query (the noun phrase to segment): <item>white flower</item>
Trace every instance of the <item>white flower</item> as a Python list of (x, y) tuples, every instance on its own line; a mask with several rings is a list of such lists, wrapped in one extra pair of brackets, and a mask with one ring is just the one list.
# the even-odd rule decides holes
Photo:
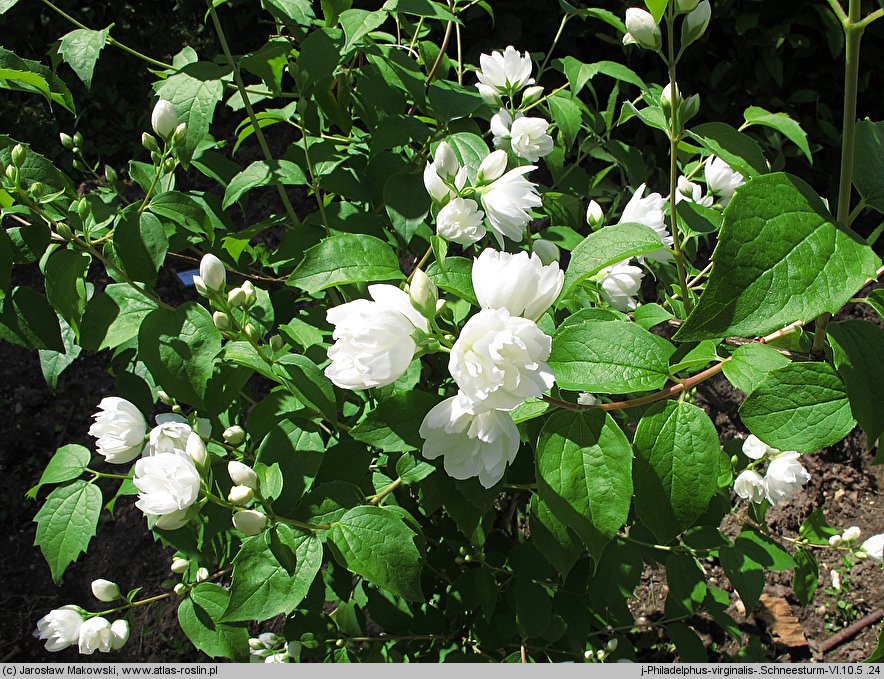
[(118, 619), (111, 624), (111, 632), (113, 636), (112, 646), (115, 650), (123, 647), (128, 640), (130, 634), (129, 623), (124, 619)]
[(207, 568), (202, 567), (197, 570), (195, 577), (197, 583), (206, 581), (209, 577), (209, 572)]
[(133, 483), (140, 492), (136, 506), (146, 514), (167, 518), (161, 523), (156, 524), (162, 528), (171, 530), (183, 526), (186, 522), (187, 509), (197, 500), (200, 489), (200, 476), (191, 458), (182, 451), (178, 450), (172, 452), (158, 453), (149, 457), (143, 457), (136, 462)]
[(587, 392), (579, 392), (577, 402), (580, 405), (591, 406), (596, 405), (597, 401), (596, 397), (592, 394)]
[(676, 195), (676, 202), (683, 200), (701, 205), (705, 207), (709, 207), (714, 203), (714, 199), (712, 195), (703, 196), (703, 189), (699, 184), (689, 181), (685, 176), (680, 176), (678, 179)]
[(443, 456), (444, 470), (453, 478), (461, 480), (476, 477), (484, 488), (490, 488), (500, 481), (505, 472), (507, 465), (513, 462), (520, 446), (519, 432), (511, 417), (507, 413), (493, 410), (476, 415), (471, 414), (462, 408), (459, 398), (455, 396), (445, 400), (429, 411), (420, 426), (419, 433), (424, 439), (422, 453), (424, 457), (431, 460)]
[(602, 297), (608, 304), (621, 311), (626, 311), (635, 308), (637, 303), (636, 296), (640, 289), (644, 273), (642, 269), (629, 264), (629, 259), (599, 271), (602, 277), (599, 281), (599, 286)]
[(556, 261), (545, 266), (536, 254), (523, 251), (516, 254), (486, 249), (474, 261), (472, 271), (472, 283), (480, 307), (484, 309), (506, 309), (511, 315), (524, 317), (534, 321), (538, 320), (560, 295), (564, 280), (564, 274)]
[(717, 157), (713, 156), (708, 159), (705, 169), (705, 176), (707, 187), (710, 193), (720, 197), (722, 205), (727, 205), (734, 194), (737, 188), (745, 183), (744, 177), (738, 172), (732, 169), (725, 161)]
[(791, 497), (810, 480), (810, 475), (798, 460), (800, 456), (798, 452), (788, 451), (780, 454), (769, 463), (764, 480), (765, 481), (766, 497), (772, 506), (776, 506)]
[(65, 606), (58, 609), (52, 610), (37, 622), (37, 629), (34, 634), (42, 640), (46, 640), (45, 646), (46, 650), (53, 652), (59, 651), (72, 645), (78, 643), (80, 630), (83, 623), (81, 611), (77, 606)]
[[(639, 223), (647, 226), (657, 232), (663, 245), (669, 247), (673, 246), (673, 238), (665, 227), (665, 216), (663, 210), (667, 201), (658, 193), (651, 193), (644, 197), (645, 184), (641, 184), (623, 210), (619, 223)], [(662, 249), (646, 255), (656, 261), (667, 261), (673, 257), (667, 250)]]
[(491, 230), (502, 248), (504, 236), (516, 242), (522, 241), (525, 228), (530, 220), (528, 210), (533, 207), (539, 207), (542, 203), (535, 186), (522, 175), (537, 168), (530, 165), (513, 169), (497, 179), (482, 191), (481, 199)]
[(461, 391), (460, 397), (463, 409), (473, 413), (485, 412), (489, 410), (512, 410), (529, 398), (539, 396), (554, 384), (554, 376), (546, 362), (551, 350), (551, 338), (540, 330), (532, 320), (512, 316), (506, 309), (482, 309), (465, 324), (451, 351), (448, 369)]
[(638, 8), (627, 8), (625, 16), (625, 22), (628, 33), (624, 37), (624, 44), (636, 43), (645, 48), (652, 49), (660, 49), (662, 42), (661, 32), (652, 15), (645, 10)]
[(602, 225), (605, 216), (603, 210), (598, 202), (594, 200), (591, 200), (587, 208), (586, 215), (586, 221), (594, 229)]
[(844, 542), (854, 542), (860, 537), (861, 533), (861, 529), (857, 526), (851, 526), (844, 531), (841, 537)]
[(484, 224), (484, 212), (478, 209), (478, 205), (474, 200), (455, 197), (439, 211), (436, 220), (437, 234), (446, 240), (458, 243), (462, 245), (468, 245), (481, 239), (487, 233)]
[(441, 141), (437, 147), (433, 161), (426, 164), (423, 177), (426, 189), (433, 199), (441, 203), (452, 198), (457, 194), (448, 185), (453, 185), (460, 191), (466, 184), (468, 175), (466, 167), (461, 167), (451, 147), (446, 141)]
[(498, 95), (514, 93), (535, 82), (531, 77), (532, 65), (530, 57), (526, 51), (523, 56), (513, 46), (509, 46), (502, 52), (496, 51), (489, 55), (484, 53), (480, 55), (480, 65), (481, 69), (477, 74), (479, 82), (477, 86), (482, 94), (481, 84)]
[(753, 470), (746, 469), (738, 475), (734, 483), (734, 489), (737, 495), (746, 500), (756, 503), (760, 503), (765, 498), (765, 483), (761, 475)]
[(769, 453), (774, 454), (781, 452), (769, 446), (754, 435), (750, 434), (745, 440), (742, 446), (742, 450), (746, 457), (755, 460), (760, 459)]
[(91, 589), (93, 594), (99, 601), (106, 602), (111, 602), (121, 598), (121, 593), (118, 585), (112, 581), (98, 578), (91, 583)]
[(536, 239), (532, 245), (532, 250), (540, 259), (544, 265), (549, 265), (560, 260), (560, 250), (555, 244), (550, 241), (543, 239)]
[(327, 319), (335, 328), (333, 333), (334, 345), (327, 351), (331, 364), (325, 368), (325, 375), (339, 387), (355, 390), (390, 384), (403, 374), (418, 349), (413, 336), (416, 329), (428, 332), (428, 322), (412, 305), (407, 293), (392, 285), (372, 285), (367, 288), (373, 301), (362, 299), (347, 303), (328, 310)]
[(242, 510), (234, 513), (232, 520), (234, 528), (248, 536), (256, 535), (263, 531), (267, 524), (267, 518), (265, 514), (256, 510)]
[(711, 17), (711, 6), (708, 0), (702, 0), (695, 9), (688, 13), (684, 20), (683, 31), (689, 41), (693, 41), (699, 39), (705, 32)]
[(153, 129), (156, 134), (167, 141), (175, 131), (178, 124), (178, 118), (177, 113), (173, 105), (168, 101), (164, 99), (159, 99), (153, 109), (151, 116), (151, 124)]
[(116, 628), (105, 618), (97, 616), (84, 621), (80, 629), (79, 638), (79, 653), (89, 655), (97, 650), (104, 653), (121, 648), (128, 639), (128, 625), (119, 625), (115, 623)]
[(225, 266), (221, 260), (211, 253), (207, 253), (201, 259), (199, 268), (200, 274), (194, 277), (195, 285), (198, 277), (200, 281), (209, 291), (222, 291), (226, 283), (226, 270)]
[(493, 142), (496, 147), (501, 148), (509, 147), (518, 156), (531, 162), (535, 162), (552, 151), (554, 146), (552, 138), (547, 132), (549, 124), (545, 119), (524, 116), (520, 113), (516, 113), (515, 120), (505, 109), (501, 109), (491, 120), (491, 130), (494, 135)]
[(880, 563), (884, 557), (884, 534), (878, 534), (868, 538), (861, 546), (861, 550), (872, 560)]
[(106, 458), (107, 462), (118, 464), (128, 463), (138, 457), (142, 447), (147, 428), (147, 422), (136, 406), (124, 399), (117, 397), (105, 397), (99, 404), (99, 411), (92, 416), (96, 420), (91, 426), (88, 433), (97, 439), (95, 448), (99, 454)]

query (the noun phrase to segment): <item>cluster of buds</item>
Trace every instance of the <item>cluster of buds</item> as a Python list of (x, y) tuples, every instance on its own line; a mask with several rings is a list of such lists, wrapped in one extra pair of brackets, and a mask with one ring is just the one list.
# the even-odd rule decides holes
[(297, 642), (287, 643), (283, 637), (277, 634), (270, 632), (260, 634), (257, 638), (250, 638), (248, 642), (250, 655), (250, 662), (255, 663), (286, 663), (290, 661), (290, 658)]
[[(238, 461), (233, 460), (228, 463), (228, 473), (233, 484), (227, 498), (230, 503), (238, 507), (248, 505), (255, 498), (259, 483), (257, 475), (253, 469)], [(234, 528), (248, 536), (260, 534), (267, 526), (268, 522), (267, 516), (263, 512), (253, 509), (240, 509), (234, 513), (232, 521)]]

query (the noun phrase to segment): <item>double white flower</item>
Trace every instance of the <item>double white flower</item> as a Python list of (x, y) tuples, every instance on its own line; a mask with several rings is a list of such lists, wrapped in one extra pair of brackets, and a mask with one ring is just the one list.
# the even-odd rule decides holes
[(498, 104), (502, 95), (512, 95), (529, 85), (533, 84), (535, 80), (531, 77), (532, 63), (528, 53), (521, 54), (512, 46), (507, 46), (503, 52), (496, 51), (489, 54), (480, 54), (480, 69), (477, 74), (478, 82), (476, 86), (483, 99), (490, 105)]
[(162, 452), (140, 459), (136, 462), (133, 483), (139, 491), (139, 499), (135, 505), (145, 514), (158, 516), (156, 527), (167, 530), (174, 530), (185, 525), (191, 516), (190, 508), (198, 499), (201, 482), (200, 475), (191, 457), (183, 450), (174, 449), (169, 452)]
[[(481, 200), (490, 228), (498, 243), (502, 248), (504, 237), (519, 243), (524, 237), (525, 228), (530, 220), (529, 209), (543, 205), (536, 186), (523, 176), (537, 167), (532, 165), (517, 167), (504, 174), (506, 153), (498, 150), (486, 157), (479, 169), (479, 177), (491, 182), (489, 186), (481, 188)], [(503, 158), (503, 165), (499, 162)]]
[(547, 132), (549, 124), (545, 119), (525, 116), (517, 111), (515, 118), (505, 109), (501, 108), (498, 113), (493, 116), (490, 122), (490, 128), (494, 135), (493, 142), (496, 148), (511, 148), (514, 154), (531, 162), (537, 162), (540, 158), (549, 154), (553, 149), (553, 139)]
[[(673, 238), (666, 228), (665, 223), (665, 215), (663, 211), (667, 201), (658, 193), (653, 193), (643, 196), (646, 187), (643, 183), (637, 189), (625, 207), (618, 223), (640, 223), (654, 230), (660, 238), (662, 244), (670, 248), (673, 244)], [(661, 249), (646, 255), (655, 261), (664, 262), (670, 260), (673, 256), (667, 249)]]
[(96, 451), (110, 463), (123, 464), (133, 461), (141, 453), (147, 431), (147, 423), (143, 415), (134, 404), (122, 398), (116, 397), (107, 397), (102, 399), (98, 406), (99, 410), (93, 417), (95, 421), (91, 426), (88, 433), (96, 439)]
[(613, 307), (623, 312), (636, 308), (638, 290), (639, 292), (644, 274), (642, 268), (630, 265), (629, 260), (625, 260), (609, 267), (602, 269), (600, 273), (602, 277), (599, 281), (599, 289), (604, 300)]
[(756, 461), (767, 455), (773, 456), (769, 463), (764, 477), (752, 469), (747, 469), (740, 473), (734, 483), (734, 490), (739, 497), (758, 504), (765, 499), (774, 507), (794, 496), (810, 479), (810, 475), (799, 461), (800, 455), (794, 451), (781, 452), (771, 447), (753, 435), (750, 435), (743, 444), (743, 453)]
[(333, 333), (334, 345), (327, 351), (331, 362), (325, 369), (325, 374), (334, 384), (345, 389), (358, 390), (391, 384), (404, 373), (417, 351), (416, 331), (429, 332), (428, 322), (412, 305), (407, 293), (392, 285), (380, 284), (367, 287), (372, 301), (361, 299), (332, 308), (327, 313), (327, 319), (335, 328)]
[(727, 206), (737, 189), (746, 182), (742, 174), (732, 169), (725, 161), (712, 155), (705, 166), (705, 176), (707, 187), (710, 193), (721, 198), (721, 206)]

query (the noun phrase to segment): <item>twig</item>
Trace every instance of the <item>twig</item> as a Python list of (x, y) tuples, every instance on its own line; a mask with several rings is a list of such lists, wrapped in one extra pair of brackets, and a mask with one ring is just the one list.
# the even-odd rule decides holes
[(876, 610), (840, 631), (821, 643), (819, 646), (819, 651), (824, 654), (839, 646), (864, 629), (876, 623), (884, 617), (884, 608), (878, 608)]

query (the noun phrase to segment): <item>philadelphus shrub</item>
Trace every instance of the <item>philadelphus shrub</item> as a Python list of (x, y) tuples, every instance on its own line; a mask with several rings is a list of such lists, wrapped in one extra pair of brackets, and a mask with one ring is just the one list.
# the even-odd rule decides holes
[[(513, 44), (478, 54), (469, 30), (487, 3), (389, 2), (376, 11), (270, 0), (260, 4), (276, 34), (244, 56), (227, 51), (228, 6), (211, 4), (208, 15), (225, 53), (215, 56), (184, 48), (167, 67), (153, 58), (155, 101), (142, 112), (144, 153), (130, 162), (124, 191), (117, 170), (89, 160), (90, 142), (78, 133), (60, 138), (75, 167), (92, 178), (71, 178), (32, 145), (0, 138), (5, 231), (0, 243), (0, 337), (36, 350), (51, 387), (81, 352), (103, 352), (118, 388), (110, 395), (95, 394), (94, 424), (57, 451), (29, 496), (40, 501), (36, 540), (57, 583), (88, 548), (103, 513), (140, 510), (147, 530), (170, 551), (163, 590), (140, 592), (141, 582), (94, 581), (95, 611), (72, 604), (49, 611), (36, 625), (48, 651), (112, 652), (127, 643), (136, 607), (175, 598), (180, 629), (203, 654), (242, 661), (567, 660), (594, 662), (641, 659), (627, 602), (646, 563), (667, 572), (666, 609), (652, 626), (683, 660), (702, 660), (694, 623), (717, 624), (746, 646), (727, 610), (738, 599), (751, 612), (761, 591), (764, 566), (795, 570), (794, 595), (806, 606), (817, 588), (819, 548), (880, 562), (884, 537), (827, 525), (823, 506), (804, 519), (797, 536), (773, 530), (766, 514), (803, 493), (820, 452), (859, 427), (875, 442), (884, 430), (878, 401), (884, 332), (877, 321), (829, 319), (880, 275), (881, 261), (849, 224), (880, 205), (882, 123), (845, 121), (863, 177), (844, 165), (846, 194), (828, 202), (793, 174), (811, 148), (800, 124), (785, 114), (751, 106), (740, 129), (721, 122), (694, 123), (703, 96), (678, 86), (680, 56), (714, 22), (714, 5), (688, 0), (629, 7), (622, 16), (565, 4), (561, 32), (583, 20), (608, 33), (609, 58), (589, 65), (556, 49), (530, 55)], [(695, 390), (720, 374), (744, 397), (739, 412), (747, 438), (721, 438)], [(79, 26), (73, 35), (98, 47), (73, 52), (62, 38), (59, 54), (79, 77), (90, 76), (108, 33)], [(669, 80), (655, 84), (618, 62), (624, 50), (646, 50), (663, 60)], [(212, 133), (215, 111), (242, 116), (233, 150)], [(10, 267), (38, 264), (46, 280), (38, 289), (11, 284)], [(55, 78), (46, 85), (56, 106), (75, 113), (77, 103)], [(263, 155), (243, 167), (235, 149), (253, 142)], [(731, 588), (706, 580), (709, 564), (719, 564)], [(262, 190), (271, 201), (244, 208)], [(273, 156), (270, 136), (289, 147)]]

